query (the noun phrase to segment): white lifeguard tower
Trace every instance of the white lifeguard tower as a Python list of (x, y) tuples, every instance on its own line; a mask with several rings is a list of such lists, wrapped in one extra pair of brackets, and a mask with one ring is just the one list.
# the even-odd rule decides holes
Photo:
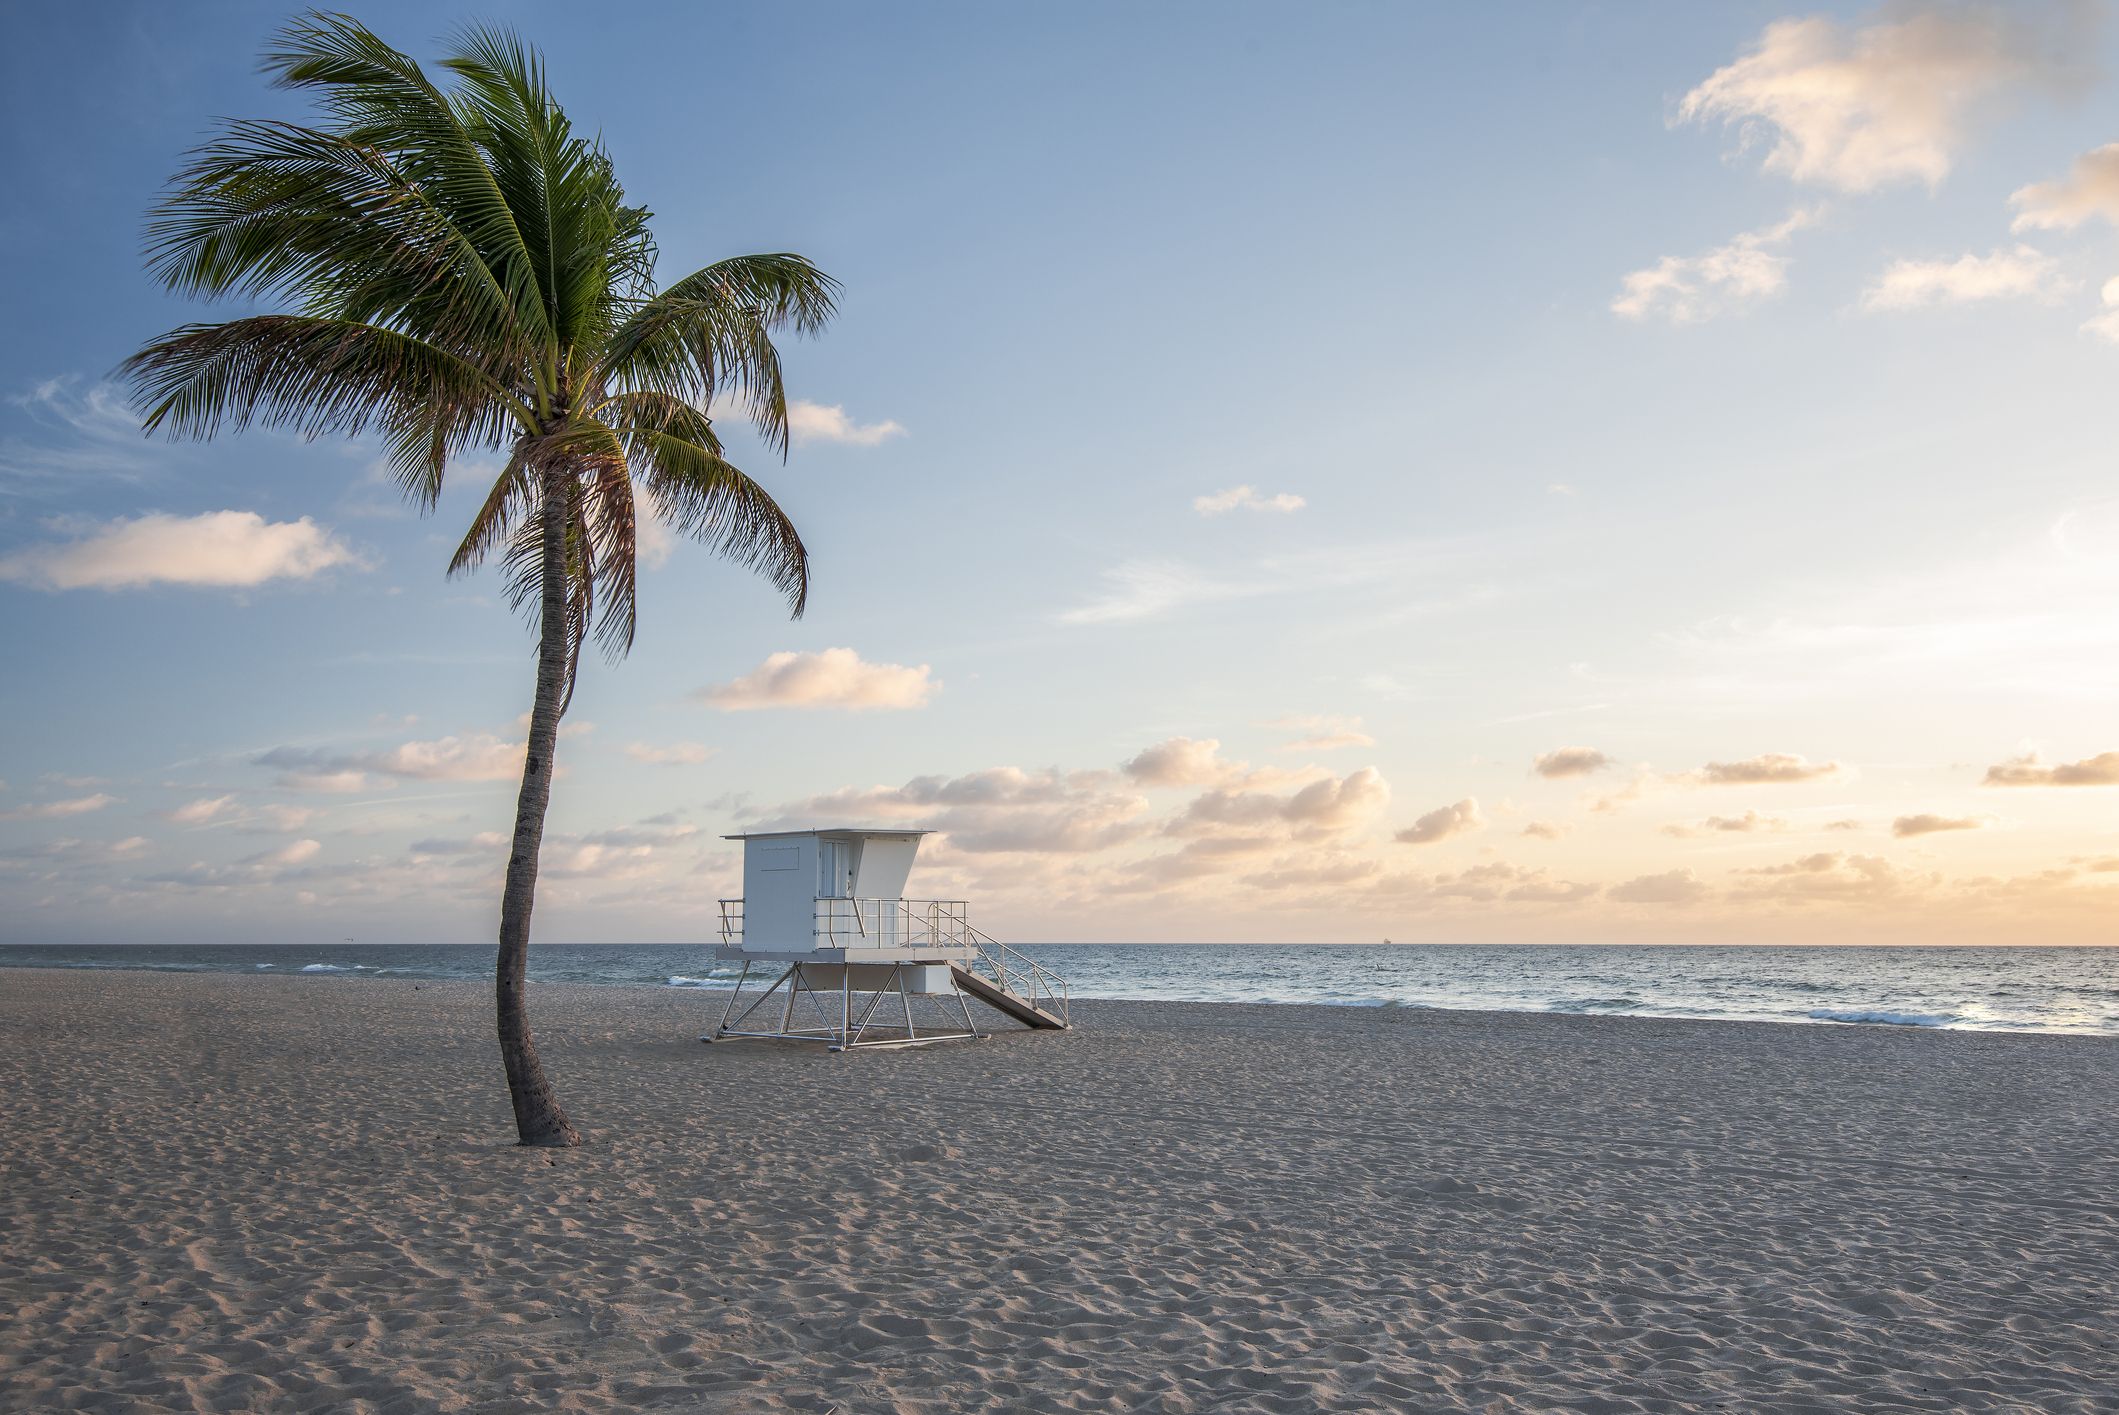
[[(723, 837), (744, 843), (743, 897), (721, 900), (719, 959), (744, 964), (719, 1024), (703, 1041), (734, 1037), (827, 1041), (832, 1050), (919, 1045), (980, 1036), (968, 1003), (975, 998), (1032, 1028), (1057, 1030), (1069, 1027), (1066, 984), (1047, 970), (968, 925), (964, 901), (906, 899), (903, 891), (925, 830), (845, 828), (736, 834)], [(742, 1004), (756, 966), (775, 981)]]

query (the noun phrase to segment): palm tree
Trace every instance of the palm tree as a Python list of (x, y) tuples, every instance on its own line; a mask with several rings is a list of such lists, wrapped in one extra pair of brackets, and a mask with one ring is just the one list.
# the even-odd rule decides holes
[(198, 439), (260, 423), (315, 436), (379, 433), (407, 497), (432, 510), (452, 459), (483, 451), (505, 462), (448, 568), (459, 575), (498, 554), (511, 601), (537, 623), (536, 682), (500, 920), (495, 990), (499, 1039), (521, 1144), (579, 1144), (534, 1049), (524, 1000), (526, 953), (558, 733), (587, 637), (621, 658), (635, 637), (637, 515), (642, 509), (771, 581), (799, 617), (808, 595), (808, 555), (793, 525), (764, 488), (727, 461), (707, 411), (717, 397), (740, 406), (784, 460), (788, 421), (774, 332), (816, 333), (834, 313), (835, 282), (797, 254), (748, 255), (715, 263), (657, 291), (648, 211), (627, 204), (602, 144), (576, 135), (546, 86), (541, 58), (508, 31), (473, 26), (453, 38), (447, 89), (351, 18), (312, 12), (283, 29), (263, 58), (276, 85), (318, 95), (319, 124), (229, 120), (196, 151), (157, 206), (148, 229), (148, 268), (172, 291), (250, 298), (286, 311), (181, 327), (146, 346), (123, 366), (149, 430)]

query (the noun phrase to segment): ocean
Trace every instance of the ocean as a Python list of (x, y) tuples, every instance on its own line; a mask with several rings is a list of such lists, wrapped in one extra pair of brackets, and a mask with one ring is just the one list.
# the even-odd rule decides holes
[[(1572, 1013), (2119, 1036), (2119, 948), (1927, 947), (1041, 944), (1018, 947), (1064, 978), (1073, 998), (1317, 1004)], [(0, 946), (0, 967), (291, 974), (324, 984), (349, 977), (473, 980), (491, 976), (489, 946)], [(737, 968), (714, 963), (710, 947), (693, 944), (533, 945), (528, 966), (533, 980), (597, 985), (712, 989), (732, 986)]]

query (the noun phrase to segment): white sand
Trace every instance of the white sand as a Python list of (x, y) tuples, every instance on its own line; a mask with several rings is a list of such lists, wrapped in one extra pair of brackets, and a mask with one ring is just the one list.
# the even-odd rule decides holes
[(710, 994), (543, 986), (532, 992), (547, 1061), (591, 1145), (560, 1154), (512, 1149), (483, 988), (392, 981), (1, 971), (0, 989), (0, 1406), (8, 1410), (564, 1411), (2119, 1410), (2119, 1045), (2101, 1040), (1363, 1009), (1089, 1003), (1072, 1034), (1006, 1033), (986, 1044), (841, 1057), (778, 1043), (697, 1044)]

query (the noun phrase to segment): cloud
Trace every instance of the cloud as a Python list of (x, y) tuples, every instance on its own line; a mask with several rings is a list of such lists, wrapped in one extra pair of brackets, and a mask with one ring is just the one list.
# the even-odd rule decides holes
[(408, 847), (408, 852), (417, 855), (447, 855), (490, 854), (509, 845), (509, 837), (499, 832), (482, 832), (468, 838), (428, 838), (414, 841)]
[(211, 587), (251, 587), (276, 579), (308, 579), (334, 566), (359, 563), (350, 550), (306, 516), (294, 522), (270, 523), (254, 512), (220, 511), (185, 518), (158, 513), (113, 521), (64, 543), (29, 547), (0, 558), (0, 578), (48, 590), (137, 588), (158, 583)]
[(1226, 761), (1217, 755), (1221, 744), (1218, 739), (1194, 739), (1178, 736), (1151, 745), (1123, 764), (1121, 769), (1127, 776), (1145, 786), (1185, 786), (1217, 783), (1242, 770), (1239, 764)]
[(1949, 173), (1973, 112), (1985, 101), (2024, 85), (2059, 87), (2078, 75), (2086, 27), (2081, 6), (2012, 9), (1998, 4), (1900, 5), (1885, 12), (1890, 18), (1850, 31), (1829, 17), (1786, 19), (1769, 23), (1749, 51), (1699, 84), (1678, 104), (1678, 121), (1735, 124), (1741, 149), (1769, 144), (1762, 165), (1795, 181), (1857, 193), (1907, 181), (1935, 186)]
[(2102, 285), (2101, 296), (2103, 312), (2093, 317), (2082, 326), (2082, 330), (2108, 342), (2119, 345), (2119, 277), (2115, 277)]
[(635, 741), (624, 748), (625, 754), (634, 761), (651, 765), (698, 765), (709, 759), (717, 750), (697, 743), (681, 742), (663, 746), (657, 746)]
[(1899, 896), (1918, 883), (1933, 883), (1933, 878), (1907, 874), (1879, 856), (1819, 852), (1777, 865), (1753, 868), (1741, 872), (1748, 877), (1735, 896), (1744, 900), (1769, 900), (1800, 903), (1873, 901)]
[(1088, 853), (1137, 839), (1148, 829), (1137, 820), (1146, 810), (1145, 800), (1133, 792), (1112, 789), (1112, 773), (1065, 773), (1053, 768), (1033, 772), (1010, 766), (987, 769), (954, 777), (935, 775), (917, 777), (898, 787), (851, 788), (786, 804), (762, 815), (761, 826), (806, 827), (826, 823), (917, 825), (947, 833), (949, 846), (969, 853)]
[(1441, 807), (1420, 816), (1412, 825), (1397, 832), (1394, 838), (1400, 843), (1417, 844), (1431, 844), (1483, 828), (1485, 822), (1476, 799), (1468, 797), (1449, 805)]
[(1747, 810), (1744, 815), (1735, 817), (1711, 816), (1693, 826), (1673, 825), (1664, 828), (1664, 833), (1682, 838), (1705, 834), (1767, 832), (1785, 830), (1789, 823), (1783, 819), (1763, 816), (1754, 810)]
[(2055, 259), (2022, 244), (2011, 250), (1998, 249), (1986, 256), (1967, 254), (1952, 260), (1898, 260), (1891, 263), (1861, 296), (1861, 308), (1867, 312), (1898, 312), (1939, 305), (2024, 297), (2050, 304), (2075, 287), (2061, 272)]
[(80, 379), (70, 376), (41, 381), (23, 394), (7, 397), (6, 402), (23, 411), (29, 423), (45, 435), (40, 442), (10, 436), (0, 443), (0, 491), (42, 495), (80, 488), (91, 479), (135, 483), (148, 480), (165, 459), (147, 448), (138, 418), (125, 406), (124, 391), (112, 383), (99, 382), (82, 389)]
[(1821, 213), (1813, 208), (1796, 210), (1777, 225), (1739, 234), (1728, 242), (1694, 257), (1663, 257), (1656, 265), (1627, 274), (1609, 307), (1619, 317), (1638, 322), (1657, 315), (1676, 325), (1702, 322), (1724, 314), (1740, 312), (1779, 295), (1786, 288), (1788, 259), (1783, 249), (1794, 233), (1815, 222)]
[(913, 666), (864, 662), (852, 648), (834, 647), (813, 653), (779, 652), (768, 656), (755, 671), (734, 680), (701, 691), (700, 698), (725, 712), (777, 708), (868, 710), (903, 710), (923, 707), (943, 685), (930, 677), (930, 665)]
[(1987, 823), (1986, 818), (1972, 817), (1952, 818), (1930, 813), (1923, 813), (1897, 817), (1893, 822), (1893, 835), (1902, 838), (1910, 838), (1934, 833), (1982, 829)]
[(0, 812), (0, 819), (25, 820), (63, 819), (99, 811), (119, 799), (106, 793), (97, 793), (88, 796), (47, 802), (28, 804)]
[(2119, 785), (2119, 751), (2110, 751), (2072, 763), (2045, 764), (2034, 752), (1991, 767), (1986, 772), (1983, 784), (1993, 786), (2095, 786)]
[(1610, 888), (1606, 893), (1609, 898), (1622, 903), (1679, 904), (1696, 902), (1710, 891), (1689, 869), (1677, 869), (1663, 873), (1640, 876)]
[(827, 405), (798, 399), (788, 402), (787, 417), (790, 439), (796, 443), (822, 442), (871, 447), (891, 438), (903, 435), (907, 430), (894, 420), (863, 424), (855, 423), (840, 405)]
[(1567, 833), (1566, 827), (1553, 823), (1541, 821), (1532, 821), (1524, 826), (1520, 833), (1524, 836), (1544, 840), (1557, 840)]
[(1546, 779), (1563, 779), (1589, 775), (1614, 764), (1614, 760), (1602, 751), (1586, 747), (1570, 746), (1553, 750), (1534, 759), (1532, 769), (1535, 774)]
[(1204, 516), (1222, 515), (1237, 509), (1285, 514), (1300, 510), (1307, 504), (1304, 497), (1288, 493), (1280, 493), (1269, 497), (1261, 495), (1250, 484), (1242, 484), (1216, 493), (1195, 497), (1193, 503), (1194, 510)]
[(522, 773), (525, 744), (484, 733), (407, 742), (380, 751), (352, 752), (290, 747), (273, 748), (252, 759), (256, 765), (281, 769), (279, 784), (301, 790), (347, 793), (364, 790), (368, 774), (423, 781), (501, 781), (518, 779)]
[(1061, 612), (1055, 617), (1061, 624), (1080, 625), (1131, 622), (1158, 617), (1191, 606), (1237, 598), (1262, 592), (1263, 585), (1244, 585), (1214, 578), (1179, 562), (1143, 561), (1120, 565), (1102, 573), (1107, 587), (1102, 596), (1076, 608)]
[(321, 842), (313, 839), (300, 839), (275, 849), (248, 856), (232, 864), (213, 866), (200, 862), (179, 870), (148, 876), (147, 882), (210, 889), (227, 889), (276, 883), (315, 858), (322, 850)]
[(1318, 837), (1347, 831), (1373, 818), (1389, 804), (1389, 787), (1375, 767), (1364, 767), (1343, 777), (1314, 781), (1288, 794), (1239, 789), (1210, 791), (1194, 799), (1181, 816), (1169, 824), (1169, 833), (1184, 834), (1228, 828), (1255, 828), (1266, 823), (1286, 826), (1299, 836)]
[(1838, 819), (1826, 823), (1822, 828), (1827, 831), (1858, 831), (1863, 829), (1862, 823), (1855, 819)]
[(237, 798), (233, 794), (216, 797), (196, 799), (167, 813), (168, 819), (177, 824), (196, 825), (210, 822), (226, 813), (234, 807)]
[(2013, 193), (2009, 201), (2020, 210), (2012, 224), (2012, 230), (2072, 230), (2094, 218), (2119, 227), (2119, 143), (2112, 143), (2076, 157), (2067, 178), (2028, 185)]
[(1291, 715), (1261, 723), (1264, 727), (1298, 732), (1304, 735), (1281, 745), (1279, 749), (1284, 752), (1311, 752), (1375, 746), (1375, 739), (1362, 729), (1362, 718), (1319, 715)]
[(1745, 760), (1733, 762), (1711, 762), (1699, 771), (1698, 779), (1709, 784), (1777, 784), (1798, 783), (1827, 779), (1839, 775), (1843, 769), (1839, 762), (1811, 763), (1802, 756), (1793, 754), (1767, 753)]

